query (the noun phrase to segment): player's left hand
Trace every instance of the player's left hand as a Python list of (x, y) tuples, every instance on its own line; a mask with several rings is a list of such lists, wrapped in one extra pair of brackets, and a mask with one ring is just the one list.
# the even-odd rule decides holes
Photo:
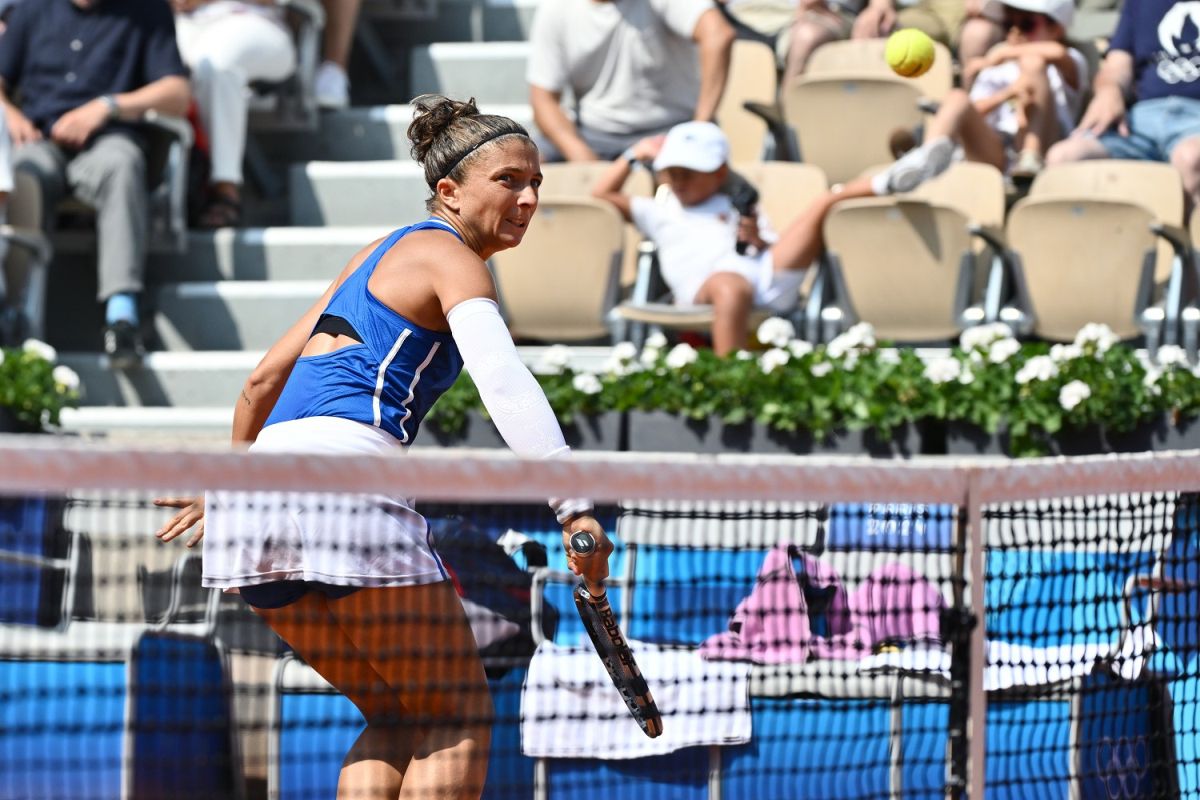
[[(563, 543), (567, 558), (568, 567), (574, 574), (582, 577), (589, 586), (600, 586), (609, 576), (609, 556), (615, 548), (594, 516), (582, 515), (571, 520), (563, 526)], [(585, 530), (595, 539), (596, 549), (588, 556), (580, 556), (573, 551), (570, 542), (571, 534)]]
[(204, 534), (204, 524), (203, 520), (205, 509), (203, 496), (195, 497), (175, 497), (157, 498), (153, 501), (156, 506), (182, 509), (154, 534), (162, 542), (169, 542), (188, 531), (195, 525), (195, 531), (186, 543), (186, 547), (191, 548), (202, 541)]
[(74, 149), (82, 149), (96, 132), (105, 125), (109, 118), (110, 110), (109, 105), (100, 99), (94, 99), (62, 115), (51, 128), (51, 139), (59, 144)]

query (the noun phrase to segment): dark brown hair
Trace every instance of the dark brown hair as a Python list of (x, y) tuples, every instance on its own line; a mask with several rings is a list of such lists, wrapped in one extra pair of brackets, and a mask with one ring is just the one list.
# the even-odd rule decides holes
[(505, 136), (518, 135), (530, 139), (527, 130), (520, 124), (504, 116), (480, 113), (473, 97), (466, 102), (456, 101), (437, 94), (424, 94), (411, 101), (417, 110), (407, 132), (411, 145), (411, 155), (423, 168), (427, 185), (434, 190), (438, 181), (446, 176), (461, 181), (463, 168), (484, 145)]

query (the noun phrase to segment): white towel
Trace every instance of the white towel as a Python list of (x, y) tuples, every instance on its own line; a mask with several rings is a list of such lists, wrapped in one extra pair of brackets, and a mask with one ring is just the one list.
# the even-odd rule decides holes
[(663, 734), (651, 740), (632, 718), (591, 645), (568, 647), (547, 642), (539, 646), (531, 661), (522, 692), (521, 715), (522, 753), (529, 757), (623, 759), (660, 755), (695, 746), (743, 744), (751, 740), (751, 721), (748, 689), (750, 664), (746, 662), (715, 662), (702, 660), (695, 650), (629, 641), (663, 718)]

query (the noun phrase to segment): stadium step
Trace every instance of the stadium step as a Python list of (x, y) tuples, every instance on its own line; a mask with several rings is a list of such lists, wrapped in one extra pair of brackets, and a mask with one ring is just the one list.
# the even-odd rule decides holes
[(187, 253), (172, 255), (155, 255), (150, 257), (148, 275), (150, 282), (235, 280), (246, 281), (333, 280), (357, 250), (392, 230), (389, 226), (370, 227), (281, 227), (219, 230), (214, 232), (191, 232)]
[(524, 41), (505, 42), (493, 41), (489, 42), (445, 42), (413, 47), (409, 61), (410, 86), (414, 96), (425, 93), (438, 93), (457, 99), (475, 98), (479, 103), (520, 104), (528, 102), (528, 85), (526, 81), (526, 70), (530, 44)]
[[(357, 107), (321, 113), (319, 130), (312, 132), (284, 132), (262, 133), (253, 135), (264, 156), (278, 163), (298, 163), (308, 161), (332, 161), (411, 160), (407, 129), (413, 118), (414, 106), (406, 104)], [(533, 125), (532, 111), (525, 97), (515, 104), (480, 103), (481, 111), (508, 116), (531, 130)]]
[(185, 407), (90, 406), (64, 410), (61, 420), (63, 429), (70, 433), (90, 438), (101, 438), (114, 442), (145, 442), (148, 438), (177, 443), (197, 441), (229, 442), (232, 420), (233, 404), (228, 404), (223, 408)]
[(412, 162), (381, 161), (357, 162), (312, 162), (292, 165), (290, 171), (290, 199), (292, 224), (303, 226), (359, 226), (404, 224), (426, 216), (425, 201), (429, 194), (421, 168)]
[(173, 351), (200, 350), (266, 350), (317, 300), (330, 284), (331, 279), (315, 281), (217, 281), (172, 283), (160, 287), (156, 293), (154, 328), (164, 348)]

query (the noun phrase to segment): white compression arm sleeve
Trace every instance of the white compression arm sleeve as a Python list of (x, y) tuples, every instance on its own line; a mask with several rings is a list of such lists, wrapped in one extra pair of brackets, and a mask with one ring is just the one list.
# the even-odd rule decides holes
[[(471, 298), (453, 307), (447, 315), (452, 334), (481, 398), (503, 439), (517, 455), (527, 458), (549, 458), (565, 456), (569, 451), (556, 418), (536, 380), (520, 359), (511, 336), (495, 302), (486, 298)], [(592, 513), (592, 502), (582, 499), (551, 499), (550, 504), (560, 522), (582, 513)]]

